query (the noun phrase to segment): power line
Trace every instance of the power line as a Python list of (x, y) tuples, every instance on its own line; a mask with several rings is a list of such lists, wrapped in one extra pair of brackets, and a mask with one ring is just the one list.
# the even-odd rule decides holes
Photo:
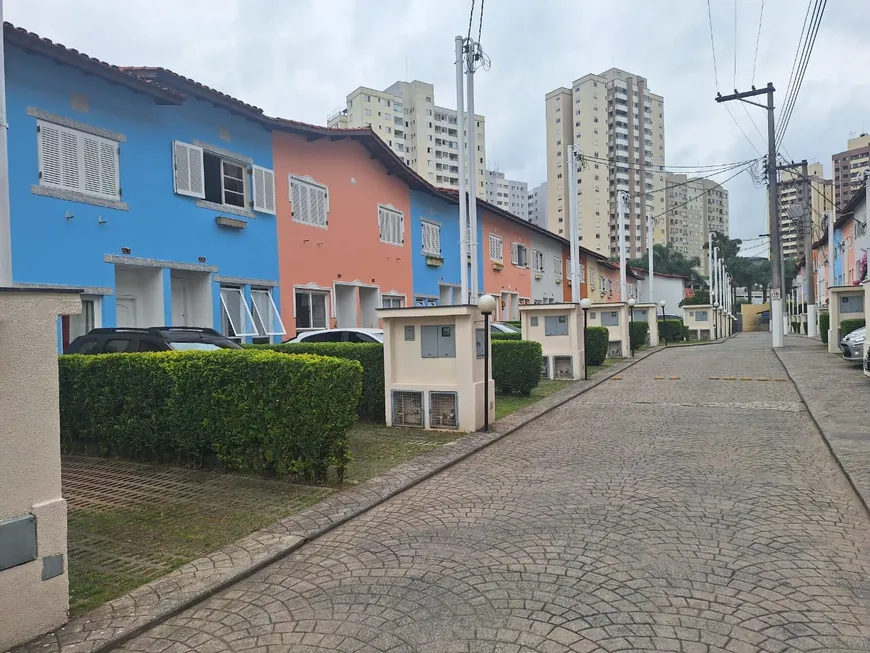
[[(661, 166), (661, 170), (654, 169), (659, 166), (651, 165), (643, 166), (636, 163), (618, 162), (614, 164), (623, 167), (628, 167), (637, 170), (642, 170), (647, 172), (662, 173), (666, 174), (670, 171), (682, 170), (689, 171), (708, 172), (713, 169), (724, 169), (751, 163), (757, 161), (756, 158), (739, 161), (735, 161), (715, 164), (695, 165), (675, 165)], [(584, 154), (582, 159), (598, 163), (611, 164), (612, 159)]]
[(764, 4), (764, 0), (761, 0), (761, 6), (757, 36), (756, 43), (751, 85), (755, 86), (754, 83), (758, 53), (763, 16)]
[[(673, 206), (658, 214), (654, 215), (651, 219), (655, 220), (662, 216), (666, 215), (671, 211), (678, 209), (716, 190), (715, 188), (710, 188), (684, 202), (677, 205)], [(721, 183), (720, 186), (726, 183), (748, 169), (748, 165), (740, 169)]]
[(716, 58), (714, 41), (712, 19), (712, 12), (710, 2), (710, 0), (707, 0), (708, 10), (708, 14), (710, 33), (711, 45), (714, 69), (714, 77), (717, 93), (719, 88), (718, 76)]
[(471, 38), (471, 34), (473, 18), (475, 2), (475, 0), (472, 0), (470, 13), (469, 18), (467, 38), (467, 42), (470, 42)]
[(480, 45), (482, 31), (482, 27), (484, 10), (485, 0), (481, 0), (480, 14), (479, 25), (478, 39), (477, 40)]
[(738, 122), (731, 111), (729, 106), (725, 103), (725, 107), (728, 113), (732, 120), (746, 140), (757, 153), (761, 157), (762, 153), (754, 143), (748, 136)]

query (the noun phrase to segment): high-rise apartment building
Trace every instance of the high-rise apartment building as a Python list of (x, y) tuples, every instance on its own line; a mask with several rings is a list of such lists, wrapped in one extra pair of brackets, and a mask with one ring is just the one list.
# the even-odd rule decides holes
[[(415, 171), (436, 186), (458, 190), (459, 166), (457, 111), (435, 105), (434, 85), (416, 80), (412, 82), (398, 81), (383, 91), (361, 86), (347, 96), (345, 108), (332, 113), (327, 120), (328, 127), (370, 127)], [(485, 118), (476, 114), (474, 124), (476, 142), (473, 160), (476, 166), (477, 197), (486, 198), (485, 160)], [(466, 119), (466, 149), (470, 129)]]
[[(789, 258), (802, 255), (803, 251), (802, 227), (797, 223), (788, 208), (795, 203), (806, 202), (806, 192), (810, 191), (810, 214), (812, 218), (813, 240), (820, 238), (824, 234), (823, 219), (824, 213), (833, 207), (834, 191), (834, 182), (825, 178), (822, 164), (817, 163), (808, 165), (808, 175), (809, 181), (805, 180), (800, 171), (782, 171), (778, 185), (781, 234), (783, 256)], [(804, 205), (803, 220), (806, 220), (806, 206)]]
[(700, 259), (703, 276), (709, 275), (708, 253), (705, 248), (710, 232), (717, 232), (728, 236), (729, 228), (728, 191), (712, 180), (700, 178), (692, 179), (682, 174), (668, 174), (666, 181), (667, 186), (666, 203), (667, 213), (657, 218), (658, 224), (663, 224), (666, 232), (666, 241), (677, 251), (689, 258), (696, 257)]
[(859, 137), (848, 139), (846, 151), (833, 155), (833, 177), (834, 199), (838, 211), (844, 210), (855, 190), (864, 183), (864, 173), (870, 166), (870, 135), (862, 133)]
[[(626, 250), (629, 257), (639, 257), (647, 248), (646, 219), (648, 215), (658, 216), (665, 213), (665, 158), (663, 97), (650, 92), (645, 78), (613, 68), (600, 74), (588, 74), (575, 81), (571, 88), (560, 88), (546, 94), (547, 172), (547, 195), (548, 229), (566, 237), (570, 235), (568, 185), (571, 164), (568, 160), (568, 146), (578, 146), (583, 156), (583, 165), (577, 174), (579, 235), (582, 246), (606, 255), (618, 255), (617, 192), (626, 190), (629, 194), (626, 221)], [(666, 242), (664, 221), (658, 220), (653, 242)]]
[(528, 196), (528, 220), (540, 227), (544, 228), (548, 228), (547, 213), (547, 182), (544, 182), (531, 190)]
[(524, 219), (528, 219), (528, 184), (524, 182), (506, 179), (505, 174), (499, 171), (486, 169), (486, 201), (496, 205)]

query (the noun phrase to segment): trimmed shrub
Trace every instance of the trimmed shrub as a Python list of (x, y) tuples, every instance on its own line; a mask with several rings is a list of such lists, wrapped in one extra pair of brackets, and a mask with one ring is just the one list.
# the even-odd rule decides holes
[(690, 337), (690, 330), (687, 326), (683, 325), (680, 330), (680, 334), (682, 339), (682, 341), (689, 341)]
[(647, 338), (649, 334), (649, 322), (635, 320), (630, 323), (630, 341), (632, 349), (638, 349), (646, 344)]
[(606, 327), (596, 326), (592, 326), (586, 328), (585, 345), (585, 354), (587, 366), (599, 366), (603, 364), (607, 356), (609, 344), (609, 331)]
[(384, 375), (384, 356), (383, 345), (378, 343), (286, 343), (277, 345), (254, 345), (250, 348), (271, 350), (287, 354), (311, 354), (358, 361), (363, 367), (363, 386), (362, 395), (358, 408), (358, 415), (364, 419), (383, 422), (385, 418)]
[(841, 338), (860, 328), (864, 327), (866, 323), (864, 318), (856, 318), (852, 319), (846, 319), (841, 322), (840, 331), (840, 336)]
[(496, 389), (502, 393), (515, 392), (527, 396), (539, 383), (541, 376), (542, 347), (540, 343), (532, 341), (523, 341), (497, 339), (491, 341), (492, 361), (492, 375)]
[(347, 432), (356, 419), (356, 409), (362, 390), (363, 369), (358, 362), (308, 355), (286, 356), (266, 351), (225, 350), (216, 352), (176, 352), (117, 354), (103, 356), (67, 355), (59, 357), (61, 441), (63, 451), (96, 453), (128, 459), (161, 461), (253, 472), (264, 475), (288, 474), (319, 481), (325, 480), (331, 466), (336, 469), (340, 478), (349, 459)]
[(491, 332), (491, 340), (514, 340), (512, 341), (522, 340), (522, 337), (520, 333), (495, 332)]
[(828, 343), (828, 333), (830, 326), (830, 313), (819, 313), (819, 334), (823, 343), (826, 344)]
[(512, 326), (517, 329), (521, 329), (521, 321), (504, 321), (503, 324), (508, 324), (506, 325)]
[(682, 320), (666, 319), (668, 320), (660, 320), (658, 324), (660, 331), (660, 340), (675, 341), (681, 341), (686, 339), (683, 335), (683, 324)]

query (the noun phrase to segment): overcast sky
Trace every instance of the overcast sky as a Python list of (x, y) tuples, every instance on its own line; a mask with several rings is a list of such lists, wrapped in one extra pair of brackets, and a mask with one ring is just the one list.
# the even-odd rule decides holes
[[(345, 95), (359, 85), (383, 88), (400, 79), (418, 79), (435, 84), (437, 104), (455, 108), (453, 36), (467, 32), (471, 0), (5, 0), (5, 20), (113, 64), (163, 66), (263, 108), (269, 114), (323, 125), (329, 112), (345, 105)], [(616, 66), (647, 78), (652, 92), (665, 96), (666, 165), (681, 166), (744, 160), (759, 156), (724, 109), (713, 101), (716, 90), (706, 1), (702, 0), (489, 0), (485, 5), (481, 43), (493, 62), (490, 70), (477, 75), (477, 111), (487, 117), (487, 157), (509, 176), (536, 185), (546, 179), (544, 95), (586, 74)], [(832, 154), (844, 150), (849, 137), (870, 129), (870, 0), (834, 0), (829, 3), (784, 144), (791, 158), (822, 162), (830, 176)], [(807, 6), (806, 0), (766, 0), (754, 80), (757, 87), (773, 81), (780, 106), (784, 97)], [(755, 189), (746, 173), (729, 182), (732, 237), (751, 239), (767, 231), (764, 190)], [(735, 86), (735, 0), (711, 0), (720, 92), (729, 93)], [(752, 82), (761, 0), (736, 0), (736, 87), (744, 91)], [(741, 106), (732, 102), (731, 111), (757, 149), (766, 151), (765, 143)], [(765, 111), (747, 107), (765, 135)], [(747, 254), (762, 253), (755, 242)]]

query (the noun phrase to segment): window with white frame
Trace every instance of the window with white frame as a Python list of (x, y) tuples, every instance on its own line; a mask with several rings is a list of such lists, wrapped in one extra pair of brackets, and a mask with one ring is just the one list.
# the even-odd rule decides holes
[(422, 223), (422, 249), (424, 254), (432, 256), (441, 256), (441, 230), (440, 225), (435, 223), (423, 220)]
[(102, 296), (97, 296), (81, 295), (82, 309), (79, 314), (69, 315), (65, 315), (61, 317), (62, 329), (62, 349), (65, 350), (70, 343), (78, 337), (86, 334), (93, 329), (101, 326), (101, 312)]
[(585, 283), (585, 267), (582, 263), (578, 265), (578, 279), (579, 283)]
[(390, 207), (378, 205), (378, 224), (380, 240), (385, 243), (402, 246), (404, 242), (404, 217), (403, 213)]
[(562, 262), (561, 257), (553, 257), (553, 270), (556, 278), (561, 279), (563, 275)]
[(533, 264), (533, 268), (536, 272), (543, 273), (544, 271), (544, 257), (543, 253), (537, 250), (533, 250), (532, 253)]
[(296, 326), (297, 330), (326, 328), (328, 324), (328, 308), (329, 294), (325, 292), (310, 291), (298, 289), (295, 292)]
[(490, 259), (495, 262), (503, 262), (503, 242), (501, 237), (491, 234), (490, 233), (489, 240)]
[(245, 300), (242, 289), (238, 287), (220, 285), (221, 317), (221, 332), (230, 339), (240, 342), (243, 337), (254, 336), (258, 335), (254, 325), (254, 318)]
[(511, 263), (518, 267), (528, 267), (528, 251), (525, 245), (515, 242), (511, 244)]
[(257, 335), (252, 342), (268, 344), (273, 336), (281, 336), (287, 334), (270, 289), (266, 288), (251, 288), (251, 309), (255, 328)]
[(39, 186), (77, 192), (88, 196), (116, 201), (120, 201), (119, 145), (117, 141), (42, 120), (37, 120), (38, 148)]
[(176, 193), (201, 199), (211, 203), (247, 211), (251, 210), (276, 215), (274, 174), (272, 170), (214, 152), (197, 145), (174, 140), (173, 147), (174, 181)]
[(329, 207), (328, 188), (311, 180), (289, 175), (291, 211), (293, 221), (327, 229)]
[(382, 295), (382, 308), (402, 308), (404, 305), (404, 297), (387, 295)]

